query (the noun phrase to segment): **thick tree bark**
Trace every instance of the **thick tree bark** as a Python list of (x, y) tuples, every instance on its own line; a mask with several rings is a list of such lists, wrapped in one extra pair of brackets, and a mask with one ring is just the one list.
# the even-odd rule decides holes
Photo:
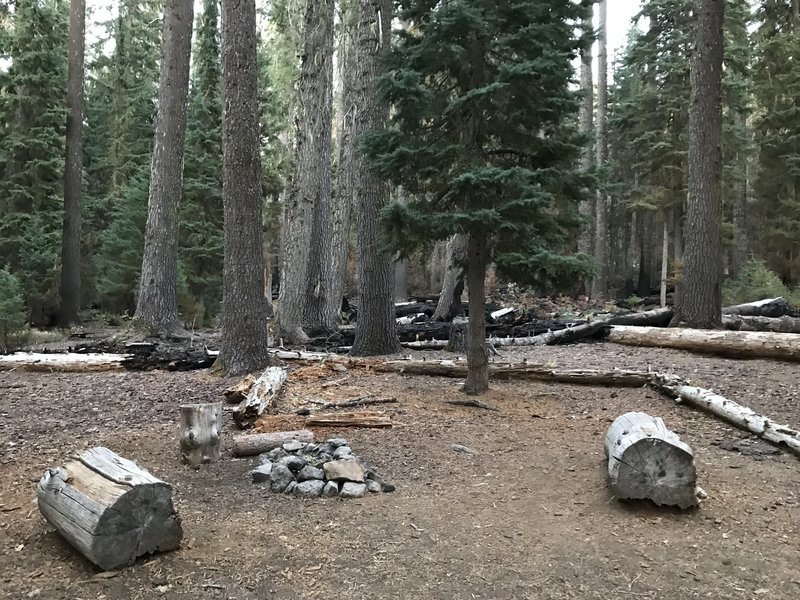
[(148, 210), (139, 294), (134, 320), (153, 334), (182, 337), (188, 336), (178, 317), (177, 294), (178, 232), (178, 211), (182, 190), (183, 158), (186, 129), (191, 45), (194, 4), (192, 0), (168, 0), (164, 9), (158, 99), (158, 112), (155, 129)]
[[(740, 171), (739, 175), (740, 179), (736, 187), (736, 195), (733, 207), (733, 246), (731, 250), (730, 276), (735, 279), (741, 274), (749, 257), (749, 242), (747, 228), (748, 174), (748, 166), (747, 153), (743, 150), (737, 154), (737, 164)], [(736, 113), (735, 118), (738, 126), (746, 128), (745, 117), (740, 113)]]
[(66, 151), (64, 171), (64, 216), (62, 246), (62, 264), (61, 268), (59, 324), (63, 327), (67, 327), (80, 321), (81, 281), (80, 268), (81, 256), (80, 247), (81, 225), (81, 184), (83, 160), (84, 70), (85, 26), (85, 0), (70, 0), (68, 56), (67, 111), (66, 134)]
[(446, 250), (446, 264), (439, 298), (436, 309), (432, 317), (433, 320), (448, 320), (450, 317), (451, 307), (454, 301), (454, 293), (456, 289), (459, 277), (462, 276), (463, 266), (467, 249), (467, 236), (464, 234), (456, 234), (447, 241)]
[[(581, 51), (580, 80), (580, 87), (582, 98), (579, 115), (579, 130), (583, 135), (590, 136), (592, 131), (594, 108), (594, 94), (592, 68), (592, 49), (590, 47)], [(580, 214), (584, 221), (578, 241), (578, 251), (588, 255), (592, 255), (593, 221), (593, 214), (592, 201), (587, 191), (586, 197), (580, 201), (579, 210)], [(588, 143), (581, 157), (581, 169), (586, 172), (593, 166), (593, 147)], [(581, 26), (583, 30), (590, 31), (594, 30), (591, 17), (583, 21)], [(589, 294), (591, 286), (591, 280), (583, 281), (581, 292)]]
[[(603, 167), (607, 161), (608, 150), (607, 133), (608, 120), (607, 47), (607, 0), (600, 0), (599, 7), (598, 66), (596, 136), (596, 163), (597, 167)], [(607, 256), (607, 239), (608, 235), (607, 214), (607, 194), (602, 190), (597, 190), (595, 196), (595, 218), (594, 255), (597, 266), (597, 272), (592, 282), (591, 297), (595, 301), (604, 299), (607, 293), (607, 279), (608, 275)]]
[(462, 390), (469, 395), (477, 395), (489, 390), (489, 380), (488, 357), (485, 344), (486, 326), (484, 307), (485, 297), (485, 279), (487, 259), (487, 241), (485, 236), (470, 232), (467, 243), (467, 276), (469, 311), (469, 322), (467, 336), (467, 354), (468, 370), (467, 377)]
[[(350, 354), (354, 356), (364, 356), (398, 353), (401, 348), (396, 334), (393, 296), (394, 272), (392, 257), (381, 249), (381, 234), (380, 211), (388, 202), (389, 192), (387, 185), (371, 172), (361, 152), (355, 154), (354, 167), (357, 202), (358, 276), (358, 316), (355, 338)], [(357, 33), (358, 68), (355, 95), (356, 112), (353, 133), (356, 141), (367, 132), (385, 127), (389, 109), (377, 97), (377, 78), (380, 73), (379, 54), (390, 42), (391, 3), (387, 0), (360, 0)]]
[(220, 360), (225, 371), (232, 376), (262, 368), (270, 362), (266, 324), (267, 304), (264, 295), (264, 275), (262, 261), (262, 214), (263, 206), (259, 141), (258, 75), (255, 0), (222, 0), (223, 127), (224, 264), (223, 283), (222, 335)]
[[(408, 299), (408, 279), (409, 263), (407, 259), (398, 257), (395, 263), (394, 288), (394, 302), (406, 302)], [(409, 198), (406, 192), (402, 187), (398, 187), (397, 192), (397, 202), (403, 206), (407, 206), (409, 202)]]
[(721, 88), (723, 49), (723, 32), (724, 0), (695, 0), (694, 7), (696, 34), (690, 74), (691, 86), (688, 134), (688, 205), (685, 233), (686, 242), (683, 283), (673, 324), (699, 328), (721, 328), (722, 249), (721, 244), (721, 183), (722, 171), (721, 138), (722, 133)]
[(332, 274), (329, 264), (322, 263), (330, 260), (330, 166), (331, 144), (333, 15), (333, 0), (306, 1), (302, 29), (303, 45), (295, 119), (294, 171), (284, 213), (283, 236), (284, 247), (279, 302), (277, 314), (280, 335), (287, 343), (302, 343), (309, 339), (303, 329), (304, 324), (331, 330), (335, 325), (335, 318), (329, 323), (320, 323), (328, 313), (326, 304), (330, 299), (330, 286)]

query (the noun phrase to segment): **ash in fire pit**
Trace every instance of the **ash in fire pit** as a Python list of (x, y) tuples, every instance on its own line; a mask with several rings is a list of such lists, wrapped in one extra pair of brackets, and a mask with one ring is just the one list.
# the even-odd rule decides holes
[(321, 444), (290, 441), (277, 448), (259, 456), (260, 464), (250, 472), (253, 483), (269, 483), (271, 491), (309, 498), (321, 496), (326, 497), (356, 498), (364, 496), (368, 492), (394, 492), (395, 486), (386, 482), (370, 468), (366, 467), (361, 459), (354, 454), (344, 438), (332, 438)]

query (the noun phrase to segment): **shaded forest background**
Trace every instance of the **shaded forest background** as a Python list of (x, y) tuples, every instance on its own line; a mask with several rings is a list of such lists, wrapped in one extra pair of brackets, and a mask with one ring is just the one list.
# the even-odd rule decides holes
[[(605, 200), (589, 210), (583, 236), (594, 237), (593, 223), (607, 225), (601, 257), (605, 281), (593, 291), (596, 299), (649, 295), (659, 285), (665, 264), (668, 284), (680, 282), (687, 179), (687, 139), (692, 18), (690, 0), (644, 0), (625, 47), (612, 59), (609, 89), (608, 161), (598, 172)], [(723, 115), (725, 293), (729, 302), (790, 293), (800, 284), (800, 11), (797, 0), (726, 1)], [(113, 317), (134, 313), (143, 250), (158, 82), (162, 2), (122, 0), (87, 14), (81, 252), (82, 306)], [(68, 1), (64, 0), (0, 2), (0, 302), (7, 316), (22, 305), (22, 319), (34, 327), (54, 325), (59, 305), (66, 111)], [(178, 298), (183, 322), (196, 327), (214, 324), (222, 297), (223, 238), (220, 33), (218, 1), (204, 0), (196, 8), (180, 220)], [(280, 280), (281, 222), (292, 171), (303, 1), (257, 2), (265, 245), (265, 268), (273, 274), (274, 292)], [(352, 63), (342, 59), (353, 24), (353, 1), (337, 1), (333, 42), (336, 55), (331, 173), (333, 195), (341, 193), (339, 132), (347, 115), (340, 97)], [(439, 293), (447, 258), (443, 243), (416, 253), (402, 266), (408, 278), (395, 295)], [(355, 293), (352, 243), (344, 293)], [(576, 291), (542, 287), (538, 295)]]

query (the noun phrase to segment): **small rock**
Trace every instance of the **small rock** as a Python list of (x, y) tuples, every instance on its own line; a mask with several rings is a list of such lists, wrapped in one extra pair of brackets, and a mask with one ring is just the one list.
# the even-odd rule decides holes
[(298, 485), (296, 481), (293, 481), (289, 483), (284, 491), (284, 494), (291, 494), (293, 491), (297, 486)]
[(320, 452), (322, 453), (318, 453), (317, 457), (320, 462), (323, 463), (333, 460), (333, 457), (332, 453)]
[(274, 464), (268, 461), (268, 462), (261, 464), (249, 472), (249, 474), (252, 478), (252, 483), (262, 483), (270, 481), (271, 477), (271, 472)]
[(382, 486), (382, 491), (386, 493), (388, 493), (392, 492), (396, 490), (396, 486), (394, 484), (388, 483), (384, 483)]
[(317, 468), (310, 465), (305, 465), (300, 471), (297, 476), (298, 480), (302, 482), (310, 480), (320, 480), (324, 479), (324, 473), (322, 469)]
[(324, 486), (322, 492), (322, 496), (327, 497), (333, 497), (338, 495), (339, 491), (338, 484), (333, 481), (328, 481)]
[(292, 472), (296, 473), (300, 471), (305, 465), (306, 467), (306, 462), (301, 456), (290, 454), (281, 459), (279, 463), (289, 468)]
[(308, 480), (296, 484), (292, 492), (296, 496), (308, 498), (317, 497), (321, 495), (325, 486), (324, 482), (318, 479)]
[(290, 453), (298, 451), (304, 447), (303, 443), (296, 440), (291, 440), (284, 443), (282, 447), (285, 451)]
[(311, 413), (310, 409), (306, 408), (301, 408), (297, 410), (296, 409), (296, 414), (300, 416), (307, 416)]
[(367, 480), (371, 480), (376, 482), (380, 485), (383, 492), (391, 492), (396, 490), (394, 485), (386, 482), (383, 478), (374, 471), (371, 470), (366, 473)]
[(276, 493), (282, 493), (287, 487), (291, 483), (295, 481), (295, 477), (287, 466), (282, 464), (277, 464), (272, 467), (271, 475), (270, 478), (272, 491)]
[(304, 453), (313, 454), (317, 452), (319, 448), (318, 444), (312, 442), (305, 445), (305, 447), (303, 451)]
[(341, 446), (337, 447), (333, 454), (333, 457), (335, 460), (344, 458), (352, 455), (352, 449), (348, 446)]
[(268, 455), (268, 454), (265, 453), (258, 456), (260, 466), (261, 465), (269, 463), (271, 464), (273, 462)]
[(364, 472), (362, 467), (357, 461), (350, 459), (345, 459), (327, 462), (323, 466), (325, 476), (328, 480), (337, 481), (341, 481), (364, 482)]
[(457, 444), (451, 444), (450, 447), (453, 451), (461, 453), (472, 454), (476, 454), (475, 450), (463, 445)]
[(376, 481), (371, 479), (366, 479), (365, 483), (367, 491), (374, 493), (381, 492), (383, 487), (380, 483)]
[(340, 496), (344, 498), (359, 498), (364, 496), (366, 492), (366, 485), (362, 483), (357, 483), (348, 481), (343, 484), (340, 492)]
[(332, 455), (336, 448), (336, 447), (326, 441), (325, 443), (319, 445), (317, 449), (317, 455), (321, 456), (325, 454)]
[(343, 438), (329, 438), (326, 443), (329, 444), (335, 448), (348, 445), (347, 444), (347, 440)]
[(277, 462), (284, 457), (287, 456), (287, 452), (281, 447), (277, 447), (270, 451), (266, 454), (267, 458), (274, 462)]

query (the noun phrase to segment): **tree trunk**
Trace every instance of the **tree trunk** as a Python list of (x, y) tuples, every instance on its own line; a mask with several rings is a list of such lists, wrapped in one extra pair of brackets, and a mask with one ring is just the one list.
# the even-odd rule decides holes
[[(737, 165), (740, 171), (739, 175), (740, 179), (736, 187), (736, 195), (733, 208), (733, 246), (731, 250), (730, 277), (735, 279), (741, 274), (749, 257), (749, 245), (747, 227), (748, 176), (748, 165), (747, 152), (741, 150), (737, 155)], [(738, 126), (746, 128), (746, 121), (744, 115), (737, 111), (735, 118)]]
[[(394, 289), (394, 302), (404, 302), (408, 300), (408, 271), (409, 263), (407, 258), (398, 258), (395, 262)], [(407, 206), (409, 202), (409, 198), (403, 187), (398, 187), (398, 195), (397, 202), (403, 206)]]
[(463, 275), (465, 256), (467, 249), (467, 236), (464, 234), (456, 234), (447, 241), (446, 250), (446, 266), (442, 280), (441, 290), (436, 309), (432, 317), (433, 320), (447, 320), (451, 318), (451, 308), (455, 299), (454, 294), (456, 290), (458, 281)]
[(469, 311), (469, 320), (467, 334), (467, 355), (468, 369), (467, 378), (462, 390), (469, 395), (477, 395), (487, 391), (489, 387), (489, 380), (488, 357), (485, 344), (486, 326), (484, 306), (485, 298), (485, 280), (487, 257), (487, 241), (484, 235), (469, 233), (467, 244), (467, 276)]
[(446, 244), (442, 241), (438, 241), (434, 243), (428, 263), (429, 287), (429, 294), (435, 294), (441, 291), (443, 280), (443, 275), (446, 271), (447, 267), (447, 255)]
[[(302, 327), (309, 316), (313, 322), (327, 314), (325, 304), (332, 274), (320, 261), (330, 260), (330, 216), (329, 212), (332, 86), (333, 0), (321, 0), (305, 2), (302, 35), (302, 55), (296, 105), (295, 126), (294, 170), (284, 213), (282, 271), (277, 318), (280, 336), (289, 344), (305, 343), (308, 338)], [(314, 309), (306, 311), (310, 301), (316, 302)], [(315, 233), (315, 228), (320, 226), (322, 230)], [(335, 327), (335, 320), (327, 325)]]
[(262, 261), (262, 216), (263, 206), (259, 141), (258, 76), (255, 0), (222, 0), (222, 23), (223, 37), (222, 52), (223, 74), (223, 165), (224, 243), (223, 304), (221, 319), (222, 331), (220, 362), (228, 375), (242, 374), (262, 368), (270, 362), (266, 324), (267, 304), (264, 295), (264, 277)]
[(218, 461), (221, 456), (220, 434), (221, 428), (222, 402), (181, 405), (180, 409), (181, 419), (181, 436), (180, 445), (183, 462), (193, 467)]
[[(592, 64), (593, 59), (591, 46), (581, 51), (580, 78), (580, 90), (582, 94), (582, 100), (579, 115), (579, 132), (589, 138), (592, 132), (594, 106)], [(584, 220), (578, 241), (578, 251), (587, 255), (592, 255), (593, 223), (593, 216), (592, 201), (587, 190), (586, 196), (581, 201), (579, 207), (580, 216)], [(581, 170), (589, 172), (593, 163), (593, 147), (588, 141), (581, 158)], [(593, 31), (592, 17), (588, 17), (581, 23), (581, 28), (586, 31)], [(586, 294), (590, 293), (591, 281), (582, 281), (583, 289), (579, 291)]]
[[(607, 130), (608, 124), (607, 43), (607, 0), (600, 0), (599, 5), (598, 68), (598, 75), (596, 133), (596, 166), (600, 168), (604, 167), (607, 161), (608, 151)], [(595, 197), (595, 221), (594, 254), (597, 265), (597, 272), (592, 283), (591, 297), (595, 301), (600, 301), (604, 299), (607, 293), (608, 264), (607, 249), (608, 228), (607, 217), (607, 196), (604, 190), (597, 190)]]
[(686, 243), (682, 290), (676, 306), (676, 314), (672, 324), (701, 328), (721, 328), (721, 291), (722, 275), (721, 222), (721, 187), (722, 167), (721, 144), (722, 127), (721, 94), (724, 0), (695, 0), (694, 9), (696, 34), (690, 74), (691, 86), (688, 133), (688, 208), (686, 218), (685, 239)]
[(662, 308), (666, 307), (667, 295), (667, 284), (669, 255), (669, 235), (668, 224), (666, 219), (666, 215), (664, 215), (662, 253), (661, 276), (660, 293), (660, 305)]
[(64, 327), (80, 322), (81, 282), (80, 266), (81, 260), (80, 240), (81, 234), (81, 185), (83, 162), (84, 67), (85, 31), (85, 0), (70, 0), (68, 63), (66, 143), (66, 152), (64, 170), (64, 213), (60, 291), (61, 301), (59, 315), (59, 324)]
[(41, 479), (37, 487), (38, 506), (41, 513), (74, 548), (103, 570), (112, 570), (131, 564), (140, 556), (158, 551), (166, 551), (178, 548), (183, 534), (179, 517), (173, 505), (171, 487), (134, 463), (101, 446), (86, 451), (60, 468), (49, 469)]
[[(396, 332), (393, 297), (394, 272), (392, 257), (381, 248), (381, 234), (380, 211), (389, 200), (388, 186), (371, 172), (361, 151), (355, 153), (354, 168), (357, 201), (358, 277), (358, 317), (354, 342), (350, 355), (357, 356), (392, 354), (401, 350)], [(377, 79), (380, 74), (379, 54), (390, 42), (391, 3), (387, 0), (360, 0), (357, 35), (358, 68), (355, 95), (356, 111), (353, 134), (357, 142), (366, 132), (384, 128), (388, 117), (388, 108), (377, 97)]]
[(178, 318), (177, 293), (178, 232), (178, 209), (182, 191), (183, 158), (186, 129), (194, 0), (168, 0), (164, 10), (158, 98), (158, 112), (156, 121), (150, 183), (150, 189), (139, 295), (134, 320), (152, 333), (169, 337), (189, 337)]
[(607, 456), (610, 485), (616, 497), (622, 499), (648, 499), (659, 505), (676, 505), (683, 509), (695, 506), (699, 503), (695, 493), (696, 475), (693, 452), (675, 433), (667, 428), (662, 419), (639, 412), (629, 412), (618, 417), (609, 428), (605, 437), (605, 451)]

